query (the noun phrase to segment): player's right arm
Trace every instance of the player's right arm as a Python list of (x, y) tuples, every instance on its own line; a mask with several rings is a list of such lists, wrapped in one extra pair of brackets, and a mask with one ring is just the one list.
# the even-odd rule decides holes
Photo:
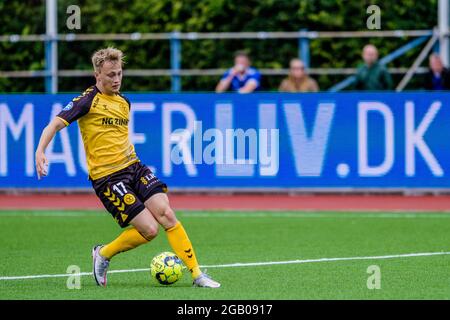
[(39, 143), (35, 155), (35, 161), (37, 174), (39, 180), (43, 176), (47, 176), (47, 171), (48, 161), (45, 155), (45, 151), (47, 147), (57, 132), (66, 127), (66, 125), (61, 118), (55, 117), (44, 129), (41, 135)]
[(86, 90), (83, 94), (74, 99), (64, 108), (61, 111), (45, 128), (42, 133), (40, 139), (35, 155), (36, 168), (38, 179), (47, 175), (47, 171), (48, 161), (45, 155), (45, 150), (56, 134), (59, 131), (88, 113), (94, 96), (95, 96), (96, 92), (92, 86)]

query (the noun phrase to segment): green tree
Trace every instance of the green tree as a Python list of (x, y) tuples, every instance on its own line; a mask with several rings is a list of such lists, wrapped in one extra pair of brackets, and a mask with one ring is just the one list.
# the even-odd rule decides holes
[[(249, 0), (245, 1), (229, 0), (149, 0), (145, 1), (129, 0), (91, 1), (83, 0), (59, 0), (58, 5), (58, 33), (95, 33), (170, 32), (174, 31), (191, 32), (287, 31), (297, 31), (304, 28), (313, 31), (366, 31), (367, 7), (374, 3), (381, 8), (381, 30), (412, 29), (432, 29), (437, 23), (437, 0), (414, 1), (410, 0), (395, 1), (323, 0)], [(182, 41), (182, 68), (228, 68), (232, 63), (232, 52), (244, 48), (250, 53), (254, 65), (259, 68), (286, 68), (290, 58), (298, 56), (298, 40), (188, 40)], [(60, 42), (58, 48), (59, 70), (91, 70), (90, 57), (97, 48), (113, 45), (123, 50), (127, 57), (126, 69), (165, 69), (170, 67), (170, 42), (163, 40), (141, 41), (88, 41)], [(361, 49), (368, 41), (379, 47), (381, 57), (411, 40), (406, 38), (383, 38), (364, 39), (348, 38), (344, 39), (315, 39), (310, 42), (312, 67), (334, 68), (339, 67), (356, 67), (360, 62)], [(0, 35), (17, 34), (45, 34), (45, 1), (30, 0), (26, 1), (11, 0), (0, 2)], [(45, 68), (44, 45), (39, 42), (23, 42), (17, 43), (1, 42), (0, 47), (0, 71), (23, 70), (41, 70)], [(124, 83), (124, 91), (170, 91), (170, 77), (127, 77)], [(41, 93), (44, 89), (44, 79), (22, 79), (0, 78), (0, 92), (32, 91)], [(182, 80), (183, 90), (212, 91), (220, 77), (214, 76), (186, 77)], [(93, 77), (74, 78), (62, 77), (58, 80), (60, 91), (78, 92), (93, 83)], [(66, 8), (70, 5), (78, 5), (81, 9), (81, 30), (68, 30), (66, 26)], [(421, 48), (417, 48), (391, 63), (388, 67), (410, 67)], [(323, 75), (317, 77), (320, 87), (325, 90), (344, 78), (343, 76)], [(276, 90), (282, 77), (263, 77), (264, 90)], [(417, 76), (408, 88), (418, 87)], [(394, 80), (397, 84), (401, 77), (394, 76)]]

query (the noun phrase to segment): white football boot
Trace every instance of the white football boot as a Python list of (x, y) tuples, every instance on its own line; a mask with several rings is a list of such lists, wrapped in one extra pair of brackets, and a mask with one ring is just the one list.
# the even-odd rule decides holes
[(109, 265), (109, 260), (101, 256), (99, 252), (103, 245), (95, 245), (92, 251), (93, 265), (93, 275), (96, 282), (98, 286), (106, 287), (107, 281), (107, 272)]
[(211, 277), (206, 274), (206, 271), (205, 271), (193, 281), (193, 286), (196, 287), (216, 288), (218, 288), (222, 285), (218, 282), (214, 281)]

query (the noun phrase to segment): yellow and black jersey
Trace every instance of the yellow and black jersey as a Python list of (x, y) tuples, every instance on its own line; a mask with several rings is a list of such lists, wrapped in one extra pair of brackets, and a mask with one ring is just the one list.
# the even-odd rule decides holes
[(111, 174), (139, 161), (135, 152), (134, 146), (130, 143), (128, 126), (130, 110), (130, 104), (129, 100), (120, 94), (113, 96), (102, 94), (96, 86), (92, 86), (86, 90), (83, 94), (73, 100), (57, 115), (67, 126), (71, 123), (78, 120), (80, 130), (84, 145), (89, 173), (90, 179), (95, 180)]

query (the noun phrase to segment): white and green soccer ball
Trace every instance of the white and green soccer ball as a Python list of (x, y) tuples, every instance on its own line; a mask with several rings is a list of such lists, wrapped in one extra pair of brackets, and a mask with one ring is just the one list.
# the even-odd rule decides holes
[(172, 284), (176, 282), (182, 277), (182, 273), (183, 265), (181, 260), (174, 253), (170, 252), (162, 252), (154, 257), (151, 262), (151, 267), (150, 269), (152, 277), (157, 280), (160, 284), (167, 285)]

